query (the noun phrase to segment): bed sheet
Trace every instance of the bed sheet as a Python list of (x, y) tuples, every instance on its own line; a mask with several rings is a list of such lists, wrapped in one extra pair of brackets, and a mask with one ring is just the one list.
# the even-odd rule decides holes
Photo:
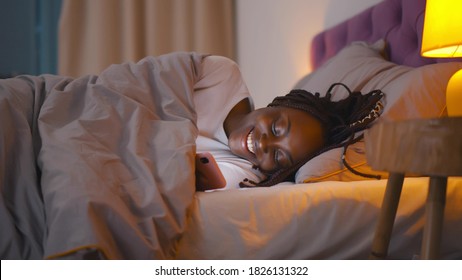
[[(182, 259), (366, 259), (369, 254), (387, 180), (375, 180), (373, 181), (341, 182), (332, 181), (308, 184), (293, 184), (285, 183), (269, 188), (244, 189), (196, 194), (187, 228), (180, 242), (177, 258)], [(428, 177), (405, 178), (404, 185), (389, 249), (389, 259), (412, 259), (419, 256), (424, 222), (424, 205), (426, 200), (428, 187)], [(448, 184), (447, 199), (442, 242), (442, 259), (462, 259), (462, 178), (450, 178)]]

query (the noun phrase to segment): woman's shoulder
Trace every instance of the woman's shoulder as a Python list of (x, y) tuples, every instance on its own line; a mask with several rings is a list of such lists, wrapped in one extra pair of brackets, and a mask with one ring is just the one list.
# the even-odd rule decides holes
[(211, 67), (222, 69), (229, 71), (230, 67), (232, 69), (238, 70), (239, 68), (238, 64), (233, 60), (229, 58), (224, 56), (214, 55), (208, 55), (210, 56), (205, 56), (203, 60), (203, 63)]

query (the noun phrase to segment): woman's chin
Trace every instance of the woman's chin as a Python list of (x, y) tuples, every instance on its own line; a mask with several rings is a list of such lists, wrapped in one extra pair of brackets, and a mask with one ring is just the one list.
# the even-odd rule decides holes
[(230, 140), (229, 145), (229, 147), (232, 153), (235, 155), (251, 162), (254, 164), (255, 159), (246, 148), (243, 148), (242, 145), (237, 144), (234, 142), (233, 144)]

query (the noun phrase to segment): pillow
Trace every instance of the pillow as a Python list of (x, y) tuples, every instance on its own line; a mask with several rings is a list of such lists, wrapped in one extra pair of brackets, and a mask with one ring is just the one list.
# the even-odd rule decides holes
[[(372, 45), (361, 42), (355, 42), (345, 48), (317, 70), (303, 78), (296, 84), (295, 88), (305, 89), (311, 92), (319, 92), (323, 95), (331, 84), (338, 82), (344, 83), (352, 90), (366, 93), (376, 89), (381, 89), (385, 94), (385, 107), (381, 117), (378, 121), (391, 120), (395, 121), (413, 118), (425, 118), (438, 117), (445, 114), (445, 93), (447, 82), (456, 71), (462, 68), (462, 62), (452, 62), (426, 65), (418, 68), (398, 65), (386, 60), (382, 56), (384, 41), (382, 40)], [(338, 148), (326, 152), (314, 158), (301, 167), (296, 174), (295, 178), (297, 183), (324, 181), (348, 181), (369, 179), (350, 172), (343, 164), (341, 160), (342, 148)], [(374, 171), (367, 163), (365, 153), (364, 141), (360, 141), (348, 147), (345, 160), (357, 171), (368, 174), (381, 175), (383, 179), (387, 177), (387, 173)], [(345, 98), (347, 92), (340, 94), (333, 90), (333, 100)]]
[[(368, 180), (369, 178), (355, 174), (348, 170), (344, 165), (341, 159), (343, 152), (343, 148), (335, 148), (319, 155), (308, 162), (298, 170), (295, 178), (297, 183), (307, 183), (325, 181), (351, 181)], [(356, 171), (369, 175), (380, 176), (379, 178), (388, 178), (388, 173), (374, 170), (367, 164), (365, 150), (365, 146), (364, 139), (358, 142), (349, 146), (345, 156), (347, 163)]]
[[(382, 71), (386, 70), (388, 66), (380, 64), (383, 60), (383, 55), (385, 48), (385, 40), (380, 40), (372, 45), (362, 42), (354, 42), (340, 51), (338, 54), (330, 59), (318, 69), (302, 78), (295, 86), (296, 89), (304, 89), (310, 92), (319, 92), (322, 97), (333, 83), (342, 82), (346, 85), (353, 91), (359, 91), (369, 80)], [(337, 87), (332, 91), (333, 95), (333, 100), (337, 100), (346, 97), (346, 91), (341, 87)]]

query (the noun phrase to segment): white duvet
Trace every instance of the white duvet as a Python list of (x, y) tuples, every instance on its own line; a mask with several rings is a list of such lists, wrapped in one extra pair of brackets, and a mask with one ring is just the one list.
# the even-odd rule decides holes
[(192, 93), (203, 56), (192, 53), (174, 53), (163, 56), (146, 58), (137, 63), (113, 65), (97, 76), (87, 76), (76, 79), (46, 75), (36, 77), (24, 76), (0, 81), (0, 185), (1, 189), (0, 210), (1, 227), (0, 252), (2, 259), (79, 258), (142, 259), (174, 258), (176, 245), (185, 228), (187, 212), (192, 202), (195, 189), (194, 162), (197, 128)]

